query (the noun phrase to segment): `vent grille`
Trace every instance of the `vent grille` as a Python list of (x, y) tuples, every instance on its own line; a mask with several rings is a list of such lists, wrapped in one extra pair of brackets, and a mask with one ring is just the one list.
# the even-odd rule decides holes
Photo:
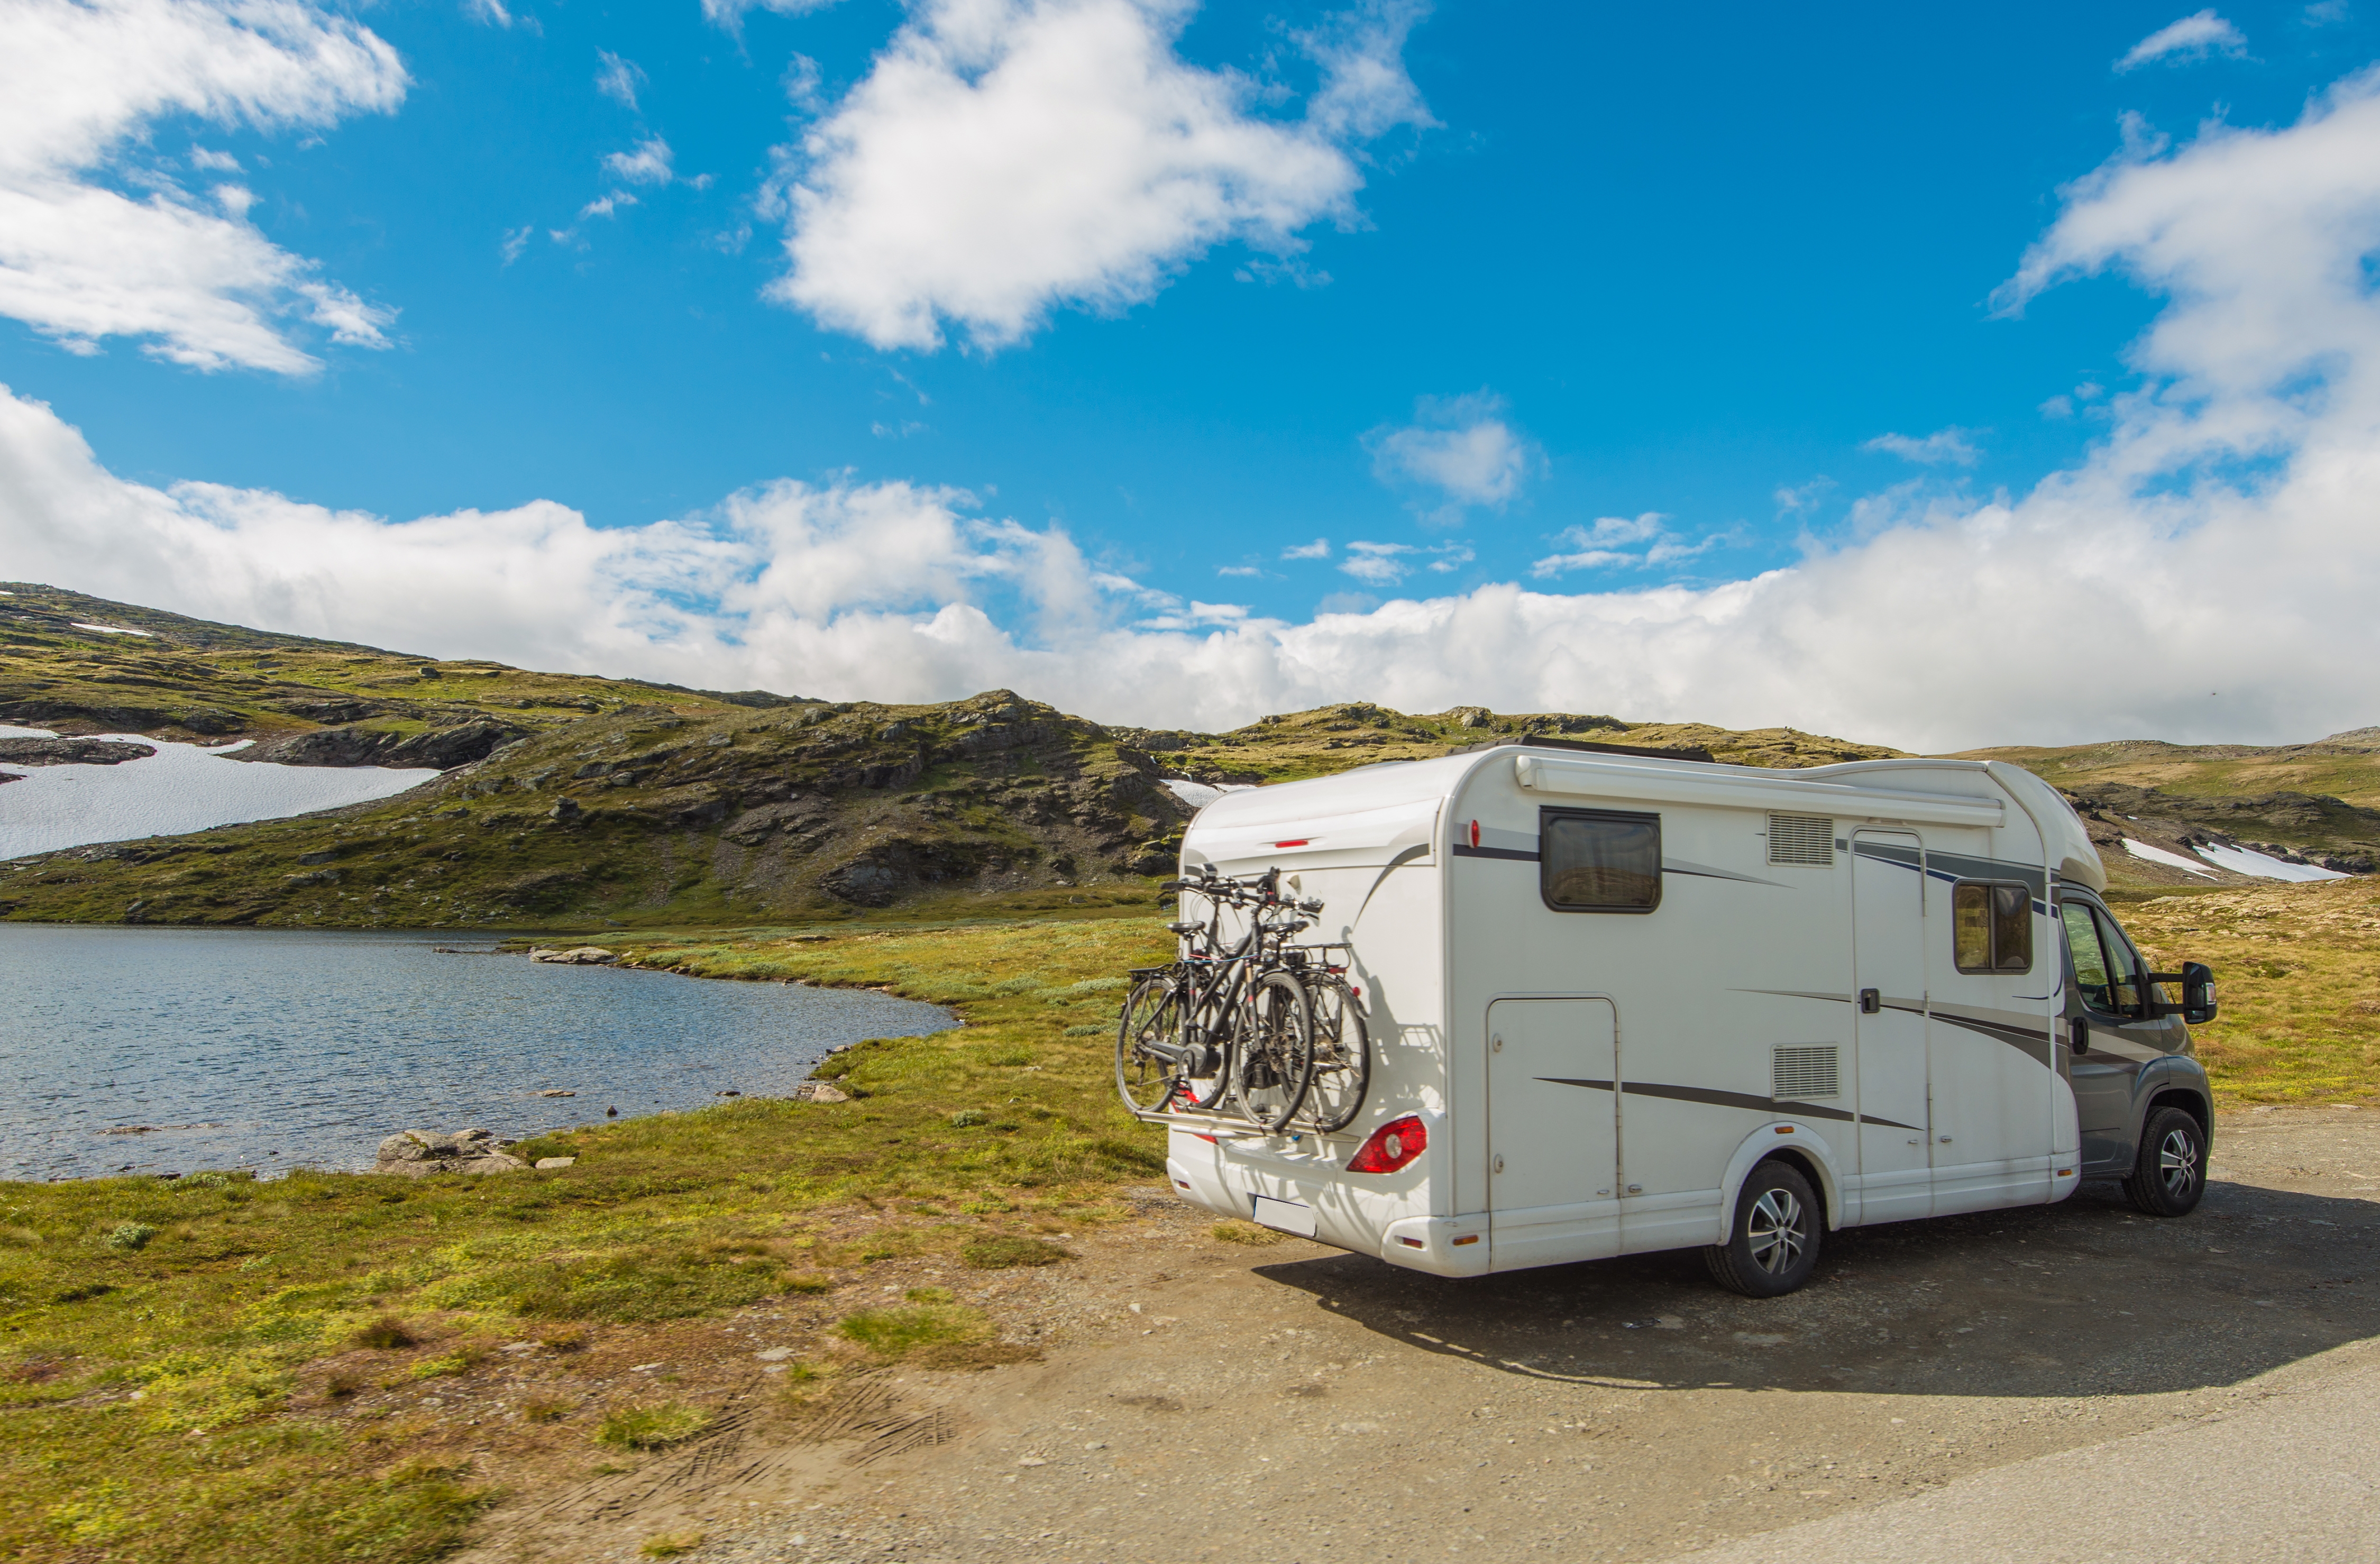
[(1775, 1050), (1773, 1097), (1778, 1100), (1803, 1100), (1834, 1098), (1840, 1097), (1839, 1045), (1779, 1046)]
[(1829, 818), (1773, 814), (1769, 817), (1768, 863), (1830, 866), (1833, 860), (1833, 821)]

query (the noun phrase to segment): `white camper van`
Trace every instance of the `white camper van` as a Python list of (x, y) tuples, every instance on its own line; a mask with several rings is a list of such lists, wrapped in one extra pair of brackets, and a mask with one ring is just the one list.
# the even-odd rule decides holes
[(1718, 1280), (1758, 1296), (1791, 1291), (1808, 1276), (1827, 1230), (2065, 1199), (2086, 1176), (2119, 1175), (2143, 1209), (2180, 1216), (2197, 1204), (2212, 1128), (2211, 1095), (2181, 1020), (2213, 1015), (2211, 975), (2194, 964), (2174, 1005), (2098, 897), (2105, 876), (2080, 820), (2052, 787), (2007, 763), (1905, 758), (1778, 771), (1557, 741), (1527, 740), (1222, 795), (1196, 815), (1183, 842), (1184, 874), (1284, 872), (1299, 897), (1324, 903), (1315, 937), (1347, 946), (1374, 1055), (1365, 1103), (1342, 1131), (1269, 1133), (1224, 1116), (1169, 1115), (1169, 1178), (1189, 1201), (1414, 1268), (1455, 1278), (1656, 1250), (1705, 1245)]

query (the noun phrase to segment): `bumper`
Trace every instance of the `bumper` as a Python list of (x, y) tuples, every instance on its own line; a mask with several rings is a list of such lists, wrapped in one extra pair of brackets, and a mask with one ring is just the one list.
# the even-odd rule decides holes
[(1333, 1156), (1307, 1141), (1305, 1149), (1279, 1150), (1280, 1143), (1206, 1138), (1178, 1128), (1171, 1134), (1166, 1178), (1178, 1197), (1222, 1216), (1297, 1231), (1306, 1218), (1269, 1204), (1286, 1201), (1310, 1214), (1315, 1241), (1415, 1269), (1449, 1276), (1482, 1275), (1490, 1267), (1486, 1219), (1439, 1218), (1428, 1214), (1430, 1190), (1418, 1167), (1391, 1176), (1348, 1175)]

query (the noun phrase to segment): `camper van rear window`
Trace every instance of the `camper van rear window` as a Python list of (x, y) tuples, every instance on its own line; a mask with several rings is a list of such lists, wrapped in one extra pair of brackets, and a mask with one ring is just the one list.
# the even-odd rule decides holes
[(1541, 893), (1548, 906), (1563, 911), (1644, 913), (1658, 907), (1661, 893), (1660, 821), (1658, 815), (1581, 810), (1547, 809), (1541, 812)]
[(1961, 973), (2022, 974), (2033, 967), (2032, 893), (2027, 886), (2019, 883), (1962, 881), (1953, 886), (1953, 930), (1955, 967)]

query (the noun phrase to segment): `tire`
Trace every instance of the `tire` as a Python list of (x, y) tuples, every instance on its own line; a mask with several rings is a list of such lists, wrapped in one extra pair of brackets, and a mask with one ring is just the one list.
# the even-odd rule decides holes
[(2169, 1107), (2153, 1109), (2144, 1124), (2133, 1170), (2122, 1182), (2130, 1202), (2141, 1212), (2164, 1218), (2186, 1216), (2198, 1206), (2204, 1191), (2206, 1150), (2204, 1133), (2198, 1120), (2182, 1109)]
[(1305, 1100), (1313, 1080), (1315, 1055), (1311, 1013), (1305, 987), (1286, 973), (1275, 972), (1256, 980), (1245, 998), (1232, 1053), (1233, 1088), (1245, 1115), (1269, 1133), (1277, 1134), (1286, 1129)]
[(1307, 992), (1313, 1020), (1315, 1063), (1313, 1080), (1305, 1103), (1303, 1122), (1321, 1134), (1344, 1129), (1359, 1111), (1368, 1090), (1369, 1053), (1367, 1032), (1353, 997), (1344, 986), (1334, 981), (1310, 984)]
[(1116, 1085), (1125, 1107), (1138, 1113), (1164, 1109), (1175, 1097), (1180, 1077), (1173, 1061), (1147, 1049), (1150, 1041), (1176, 1047), (1181, 1030), (1179, 1000), (1172, 982), (1162, 976), (1145, 979), (1132, 989), (1121, 1012), (1115, 1055)]
[(1730, 1237), (1728, 1243), (1707, 1246), (1704, 1254), (1712, 1277), (1720, 1285), (1750, 1298), (1770, 1298), (1791, 1292), (1803, 1285), (1816, 1267), (1824, 1223), (1822, 1206), (1803, 1174), (1782, 1161), (1769, 1160), (1758, 1164), (1747, 1177), (1738, 1195)]

